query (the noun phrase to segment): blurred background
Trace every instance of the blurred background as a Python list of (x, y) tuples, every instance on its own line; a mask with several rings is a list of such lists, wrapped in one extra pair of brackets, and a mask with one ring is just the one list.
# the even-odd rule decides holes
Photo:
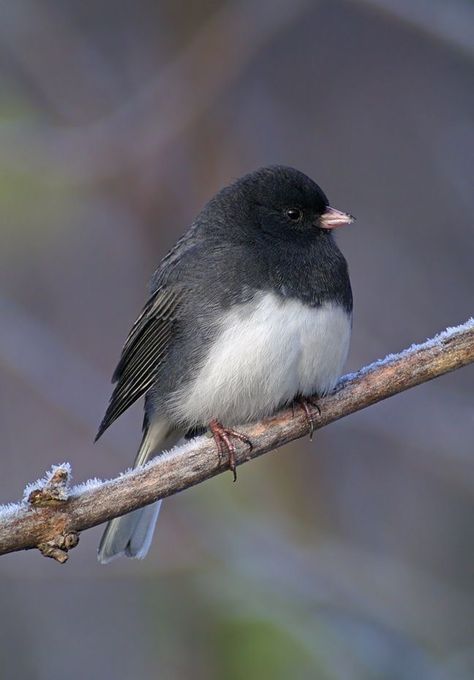
[[(467, 0), (203, 0), (197, 4), (171, 0), (18, 0), (0, 5), (0, 428), (2, 435), (0, 502), (17, 501), (24, 487), (56, 462), (71, 461), (76, 481), (116, 475), (130, 465), (140, 438), (141, 404), (122, 417), (96, 446), (91, 443), (111, 392), (109, 380), (127, 332), (145, 300), (148, 280), (156, 265), (206, 201), (220, 187), (249, 170), (268, 163), (292, 164), (319, 181), (334, 205), (357, 215), (358, 222), (337, 236), (350, 265), (355, 301), (353, 341), (347, 369), (351, 370), (465, 320), (474, 313), (472, 153), (474, 149), (473, 100), (474, 4)], [(470, 367), (398, 396), (319, 431), (312, 442), (299, 441), (240, 469), (237, 485), (228, 473), (166, 501), (150, 556), (143, 562), (123, 560), (103, 568), (95, 561), (100, 528), (86, 532), (65, 567), (32, 552), (0, 558), (0, 664), (2, 680), (110, 679), (318, 679), (466, 680), (474, 676), (474, 526), (473, 391), (474, 369)]]

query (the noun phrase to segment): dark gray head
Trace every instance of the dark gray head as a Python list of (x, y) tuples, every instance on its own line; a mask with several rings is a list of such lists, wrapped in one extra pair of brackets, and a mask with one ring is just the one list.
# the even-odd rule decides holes
[(244, 176), (218, 193), (203, 211), (204, 220), (209, 216), (210, 209), (214, 221), (219, 214), (219, 222), (228, 229), (231, 225), (233, 230), (257, 231), (283, 239), (316, 236), (318, 232), (323, 233), (353, 221), (353, 216), (330, 207), (327, 197), (319, 186), (303, 173), (293, 168), (284, 166), (268, 166), (255, 171)]

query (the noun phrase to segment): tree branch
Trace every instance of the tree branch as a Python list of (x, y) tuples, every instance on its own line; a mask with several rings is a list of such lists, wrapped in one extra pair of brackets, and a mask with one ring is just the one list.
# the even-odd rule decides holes
[[(69, 464), (54, 467), (46, 478), (28, 486), (22, 503), (0, 506), (0, 554), (26, 549), (37, 548), (45, 555), (62, 562), (66, 561), (68, 550), (77, 545), (79, 532), (197, 484), (228, 469), (227, 461), (218, 461), (214, 441), (206, 436), (202, 436), (155, 458), (144, 467), (129, 471), (117, 478), (109, 481), (93, 480), (69, 489), (70, 469)], [(315, 430), (336, 420), (410, 388), (468, 364), (474, 362), (474, 318), (462, 325), (448, 329), (434, 338), (363, 368), (357, 373), (345, 376), (338, 383), (336, 391), (318, 402), (320, 413), (315, 409)], [(244, 444), (237, 444), (236, 461), (239, 465), (307, 434), (309, 426), (303, 410), (289, 408), (279, 412), (274, 417), (245, 427), (245, 433), (253, 443), (252, 451)]]

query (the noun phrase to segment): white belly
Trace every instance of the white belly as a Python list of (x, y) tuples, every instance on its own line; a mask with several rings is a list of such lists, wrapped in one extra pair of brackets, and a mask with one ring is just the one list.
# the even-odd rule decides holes
[(229, 312), (222, 320), (220, 332), (201, 368), (197, 378), (172, 399), (175, 415), (188, 424), (204, 424), (215, 418), (228, 425), (260, 418), (273, 412), (284, 403), (292, 401), (296, 395), (324, 394), (332, 389), (341, 373), (348, 352), (351, 330), (350, 316), (339, 306), (328, 304), (318, 308), (311, 308), (293, 299), (282, 299), (273, 294), (268, 293)]

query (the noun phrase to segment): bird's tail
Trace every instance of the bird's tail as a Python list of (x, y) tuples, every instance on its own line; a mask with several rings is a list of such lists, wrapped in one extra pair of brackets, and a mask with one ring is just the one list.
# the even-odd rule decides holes
[[(117, 557), (124, 555), (140, 559), (145, 557), (150, 547), (162, 500), (136, 510), (124, 516), (112, 519), (108, 523), (100, 542), (98, 550), (98, 559), (100, 563), (105, 564)], [(183, 434), (170, 428), (169, 423), (162, 420), (158, 420), (145, 430), (143, 438), (134, 462), (134, 468), (143, 465), (156, 453), (174, 446)]]

